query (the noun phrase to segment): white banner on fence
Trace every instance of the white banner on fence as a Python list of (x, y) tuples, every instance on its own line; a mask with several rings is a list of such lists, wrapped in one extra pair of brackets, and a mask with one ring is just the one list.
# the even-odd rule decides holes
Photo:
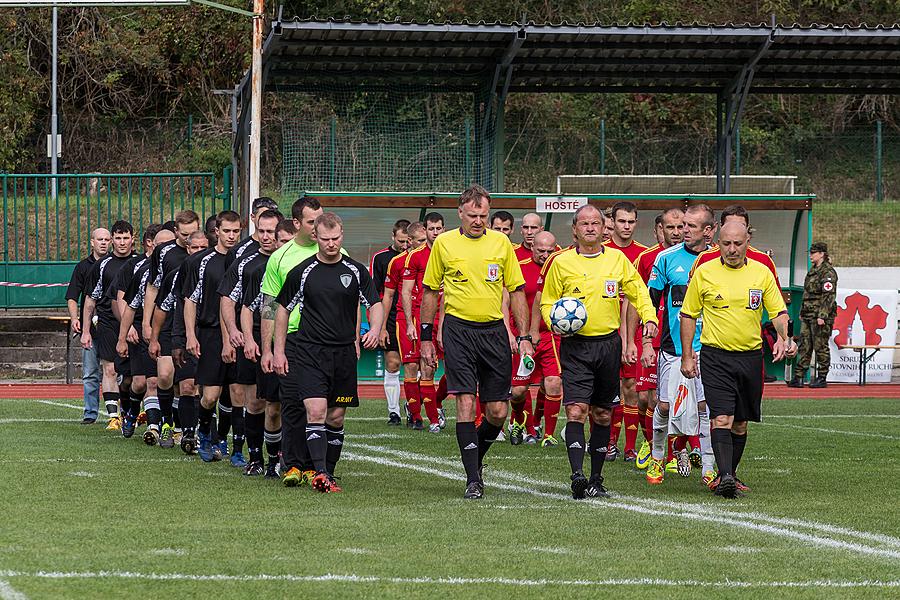
[[(837, 295), (837, 315), (830, 340), (831, 364), (828, 378), (828, 382), (857, 382), (859, 377), (859, 351), (847, 349), (838, 350), (837, 345), (896, 345), (898, 292), (894, 290), (843, 290), (839, 288)], [(878, 350), (867, 365), (866, 378), (868, 382), (890, 383), (894, 350)]]
[(588, 197), (566, 196), (538, 196), (536, 199), (536, 207), (535, 211), (539, 213), (572, 213), (588, 203)]

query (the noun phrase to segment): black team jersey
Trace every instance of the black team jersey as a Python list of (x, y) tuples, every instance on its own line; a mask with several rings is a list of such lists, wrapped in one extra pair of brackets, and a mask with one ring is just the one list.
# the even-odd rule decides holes
[(259, 250), (259, 243), (251, 237), (247, 237), (239, 242), (226, 253), (226, 267), (230, 267), (235, 261)]
[(214, 247), (197, 254), (197, 260), (191, 260), (184, 264), (182, 268), (181, 294), (184, 299), (194, 302), (197, 306), (196, 325), (202, 328), (214, 328), (219, 327), (220, 300), (217, 290), (225, 275), (226, 269), (226, 254), (218, 252)]
[(90, 294), (91, 290), (86, 288), (88, 275), (96, 262), (95, 256), (91, 253), (77, 264), (74, 269), (66, 292), (65, 299), (77, 301), (79, 305), (79, 318), (83, 312), (84, 300), (86, 296)]
[(260, 253), (255, 258), (246, 265), (243, 272), (242, 293), (240, 304), (247, 307), (253, 314), (253, 335), (257, 343), (261, 343), (261, 322), (260, 309), (262, 302), (262, 295), (261, 288), (267, 265), (270, 256)]
[(116, 327), (118, 322), (115, 318), (112, 308), (112, 302), (108, 293), (115, 283), (120, 270), (132, 259), (133, 255), (122, 257), (110, 255), (96, 262), (88, 276), (86, 289), (90, 289), (90, 296), (96, 301), (96, 312), (98, 316), (98, 326)]
[(218, 287), (217, 292), (219, 296), (229, 297), (235, 304), (236, 319), (239, 326), (240, 321), (241, 301), (243, 294), (243, 275), (247, 267), (256, 257), (262, 254), (257, 250), (250, 251), (248, 250), (228, 266), (223, 278)]
[[(388, 246), (373, 255), (371, 260), (370, 271), (380, 298), (384, 296), (385, 281), (390, 261), (400, 253), (391, 246)], [(392, 303), (389, 314), (384, 315), (391, 322), (395, 322), (398, 302), (400, 295), (399, 288), (393, 296)]]
[(136, 269), (123, 290), (124, 294), (123, 299), (135, 312), (134, 323), (139, 325), (136, 328), (140, 335), (140, 324), (142, 320), (143, 312), (143, 304), (146, 287), (149, 277), (150, 259), (144, 259)]
[(355, 343), (357, 333), (357, 319), (360, 304), (367, 308), (381, 300), (372, 278), (364, 265), (345, 256), (339, 262), (332, 264), (322, 262), (315, 255), (305, 260), (289, 272), (284, 285), (278, 295), (277, 302), (291, 312), (295, 306), (299, 308), (300, 322), (297, 334), (299, 343), (308, 343), (331, 346), (341, 346)]
[(171, 240), (154, 248), (150, 262), (150, 271), (149, 280), (156, 287), (160, 289), (163, 277), (180, 266), (188, 255), (185, 248), (177, 244), (176, 240)]

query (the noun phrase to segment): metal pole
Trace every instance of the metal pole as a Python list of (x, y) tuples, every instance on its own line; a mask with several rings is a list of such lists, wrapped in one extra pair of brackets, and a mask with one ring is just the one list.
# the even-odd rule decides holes
[[(260, 144), (262, 120), (262, 48), (264, 17), (264, 0), (253, 0), (253, 11), (259, 15), (253, 18), (253, 32), (251, 82), (251, 109), (249, 167), (249, 197), (246, 202), (251, 203), (260, 196), (260, 157), (261, 151)], [(248, 232), (252, 235), (254, 229), (251, 222)]]
[(735, 159), (735, 174), (739, 176), (742, 174), (741, 161), (741, 146), (740, 127), (739, 124), (735, 131), (735, 150), (736, 154)]
[(600, 134), (599, 157), (599, 171), (601, 175), (606, 175), (605, 162), (605, 142), (606, 132), (605, 119), (601, 119), (600, 126)]
[[(240, 186), (237, 184), (239, 171), (236, 156), (232, 146), (232, 155), (231, 160), (232, 172), (235, 182), (232, 186), (231, 195), (232, 193), (231, 206), (240, 208), (239, 204), (240, 198)], [(231, 111), (232, 133), (232, 141), (236, 138), (238, 131), (238, 122), (237, 118), (238, 108), (238, 96), (236, 88), (231, 94)], [(248, 218), (248, 223), (250, 222)]]
[(51, 181), (52, 197), (55, 200), (57, 196), (57, 180), (55, 177), (58, 173), (58, 107), (57, 103), (58, 89), (58, 46), (57, 42), (58, 32), (58, 8), (54, 5), (52, 13), (52, 82), (51, 105), (51, 139), (50, 143), (51, 165), (51, 174), (54, 176)]
[(467, 187), (472, 184), (471, 167), (471, 126), (472, 128), (471, 120), (467, 118), (465, 121), (465, 155), (464, 174), (465, 181), (463, 182), (464, 186), (462, 187)]
[(336, 117), (332, 116), (330, 123), (330, 130), (329, 137), (330, 135), (329, 150), (329, 190), (334, 191), (335, 189), (335, 176), (336, 154)]
[(883, 162), (883, 149), (882, 126), (882, 121), (877, 119), (876, 124), (876, 199), (879, 203), (883, 201), (883, 174), (882, 170)]

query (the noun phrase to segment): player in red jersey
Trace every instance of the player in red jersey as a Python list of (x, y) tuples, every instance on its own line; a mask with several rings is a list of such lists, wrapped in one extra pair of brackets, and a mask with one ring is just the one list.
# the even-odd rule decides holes
[[(419, 396), (430, 422), (429, 429), (430, 433), (439, 433), (445, 420), (438, 407), (437, 398), (437, 391), (434, 385), (435, 366), (431, 364), (420, 363), (419, 341), (420, 323), (420, 310), (422, 295), (422, 281), (434, 241), (444, 230), (444, 219), (441, 214), (433, 212), (426, 215), (424, 220), (426, 239), (427, 243), (407, 253), (402, 278), (401, 302), (406, 322), (405, 336), (401, 330), (399, 337), (405, 337), (407, 342), (406, 347), (401, 341), (401, 359), (404, 363), (405, 375), (404, 385), (407, 389), (407, 398), (417, 387)], [(413, 423), (414, 429), (423, 429), (423, 424), (420, 416)], [(440, 340), (439, 315), (435, 316), (435, 329)], [(418, 381), (416, 377), (417, 369), (419, 374)]]
[(527, 260), (532, 258), (532, 249), (534, 244), (535, 236), (544, 229), (541, 217), (535, 213), (527, 213), (522, 218), (520, 229), (522, 240), (521, 244), (513, 244), (514, 249), (516, 256), (519, 261)]
[[(614, 461), (618, 455), (617, 441), (623, 421), (626, 429), (626, 437), (624, 449), (624, 459), (628, 461), (636, 458), (635, 444), (639, 422), (638, 407), (638, 398), (636, 389), (637, 365), (640, 357), (639, 352), (639, 331), (632, 332), (627, 327), (628, 318), (623, 320), (622, 332), (623, 336), (623, 358), (620, 370), (621, 383), (620, 392), (621, 402), (614, 405), (611, 427), (610, 441), (607, 452), (607, 461)], [(637, 207), (631, 202), (623, 201), (615, 204), (611, 209), (610, 216), (612, 222), (611, 237), (603, 246), (616, 249), (624, 253), (632, 264), (647, 247), (632, 238), (637, 224)]]
[[(425, 226), (421, 223), (415, 222), (406, 227), (408, 248), (390, 260), (384, 279), (384, 290), (382, 300), (384, 306), (391, 306), (395, 298), (399, 298), (406, 258), (411, 251), (423, 245), (426, 240)], [(415, 362), (403, 364), (404, 370), (404, 389), (407, 400), (406, 405), (407, 425), (422, 427), (420, 410), (421, 406), (417, 380), (418, 366)], [(398, 351), (402, 357), (404, 352), (408, 352), (411, 344), (406, 336), (407, 326), (405, 314), (403, 310), (402, 302), (397, 302), (394, 329), (393, 334), (387, 330), (388, 320), (384, 319), (379, 339), (383, 346), (387, 346), (392, 336), (397, 342)]]
[[(653, 431), (652, 418), (656, 403), (657, 371), (654, 359), (660, 348), (660, 330), (652, 340), (653, 355), (642, 353), (638, 366), (638, 379), (636, 385), (638, 396), (638, 412), (645, 439), (637, 453), (634, 465), (639, 469), (645, 469), (649, 464)], [(634, 264), (645, 284), (649, 282), (656, 258), (661, 251), (681, 242), (683, 238), (683, 211), (679, 208), (671, 208), (658, 215), (655, 229), (658, 243), (640, 254)], [(627, 317), (632, 320), (630, 327), (637, 327), (637, 311), (629, 310)], [(661, 302), (658, 308), (658, 316), (661, 320), (665, 302)]]

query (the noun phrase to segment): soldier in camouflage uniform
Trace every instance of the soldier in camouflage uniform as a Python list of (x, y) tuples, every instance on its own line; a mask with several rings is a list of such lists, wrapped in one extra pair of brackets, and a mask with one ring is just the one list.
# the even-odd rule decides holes
[(817, 366), (817, 377), (809, 383), (809, 388), (822, 388), (827, 386), (826, 379), (830, 366), (829, 340), (836, 315), (836, 291), (838, 278), (827, 253), (827, 245), (823, 242), (816, 242), (810, 245), (810, 259), (812, 265), (805, 278), (803, 303), (800, 311), (801, 327), (797, 366), (793, 380), (788, 383), (788, 387), (803, 387), (803, 380), (810, 363), (813, 350), (815, 350)]

